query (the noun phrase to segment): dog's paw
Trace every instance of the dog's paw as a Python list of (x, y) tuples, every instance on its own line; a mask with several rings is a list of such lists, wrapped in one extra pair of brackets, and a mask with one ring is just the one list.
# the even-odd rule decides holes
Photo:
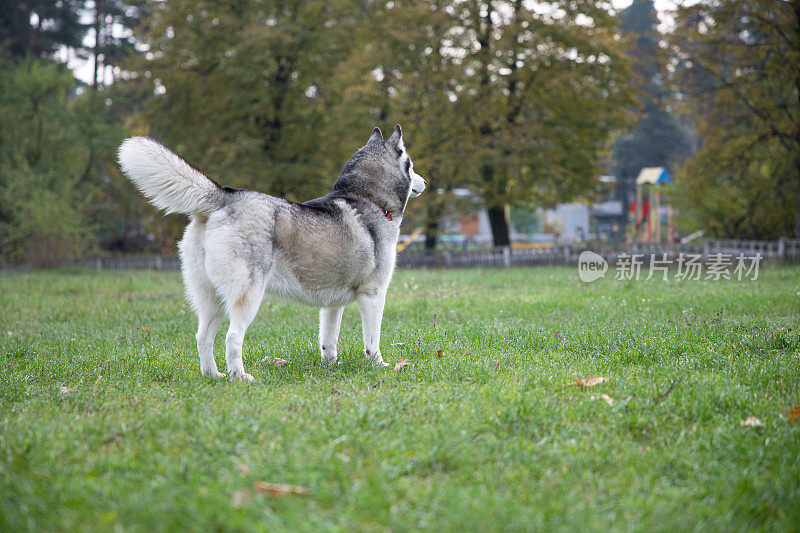
[(365, 350), (365, 354), (367, 359), (371, 362), (377, 366), (381, 366), (386, 367), (390, 366), (390, 363), (384, 361), (380, 352), (375, 353), (371, 353), (369, 350)]
[(246, 381), (250, 382), (254, 381), (254, 377), (250, 374), (245, 372), (243, 371), (230, 371), (229, 375), (231, 380)]
[(225, 376), (226, 375), (220, 372), (216, 369), (205, 369), (201, 371), (203, 375), (208, 376), (214, 378), (221, 378)]

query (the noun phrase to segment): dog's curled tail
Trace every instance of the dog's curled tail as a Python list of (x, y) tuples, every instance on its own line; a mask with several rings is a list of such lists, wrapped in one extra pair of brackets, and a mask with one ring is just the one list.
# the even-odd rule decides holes
[(125, 174), (151, 203), (167, 213), (181, 213), (191, 215), (209, 215), (222, 205), (224, 193), (218, 184), (194, 168), (178, 156), (156, 141), (146, 137), (133, 137), (125, 140), (118, 150), (118, 160), (121, 168)]

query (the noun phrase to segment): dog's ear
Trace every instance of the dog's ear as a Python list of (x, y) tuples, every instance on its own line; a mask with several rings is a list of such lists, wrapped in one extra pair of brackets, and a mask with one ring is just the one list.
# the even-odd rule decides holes
[(372, 131), (371, 135), (369, 139), (368, 144), (374, 143), (377, 142), (383, 142), (383, 138), (382, 133), (379, 127), (375, 127)]
[(387, 143), (391, 146), (402, 150), (404, 147), (402, 136), (402, 130), (399, 124), (397, 124), (391, 136), (388, 140)]

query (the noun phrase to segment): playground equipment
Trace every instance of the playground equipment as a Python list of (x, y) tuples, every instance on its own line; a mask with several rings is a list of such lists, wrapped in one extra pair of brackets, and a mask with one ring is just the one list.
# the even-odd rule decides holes
[(673, 211), (671, 206), (665, 205), (662, 211), (661, 206), (661, 195), (659, 191), (659, 187), (673, 182), (665, 167), (645, 167), (640, 172), (636, 180), (636, 200), (630, 207), (631, 219), (631, 226), (627, 234), (627, 241), (650, 242), (662, 242), (662, 226), (665, 226), (664, 236), (668, 242), (673, 242), (675, 234), (673, 220)]

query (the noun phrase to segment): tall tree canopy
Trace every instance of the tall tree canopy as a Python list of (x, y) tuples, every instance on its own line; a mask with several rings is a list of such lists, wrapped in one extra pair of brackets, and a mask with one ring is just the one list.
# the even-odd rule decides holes
[(467, 156), (474, 170), (466, 177), (471, 188), (481, 194), (488, 209), (495, 245), (509, 244), (508, 222), (505, 206), (535, 199), (546, 204), (575, 197), (593, 189), (593, 181), (599, 173), (599, 157), (610, 131), (623, 125), (623, 108), (631, 103), (627, 88), (628, 68), (617, 34), (615, 18), (607, 11), (604, 3), (587, 0), (538, 2), (488, 2), (474, 0), (453, 4), (459, 24), (455, 29), (458, 47), (465, 52), (455, 92), (457, 112), (464, 117), (466, 128), (458, 140), (471, 148)]
[(704, 144), (698, 153), (681, 171), (677, 182), (685, 229), (709, 228), (717, 236), (752, 238), (774, 238), (792, 233), (800, 238), (800, 0), (782, 1), (756, 0), (720, 0), (679, 8), (672, 43), (678, 66), (685, 105), (692, 111)]
[[(416, 154), (421, 172), (432, 172), (433, 191), (448, 192), (458, 181), (482, 197), (491, 214), (496, 245), (509, 244), (506, 204), (538, 198), (553, 202), (585, 191), (598, 172), (597, 157), (610, 130), (622, 124), (621, 106), (630, 102), (626, 90), (627, 70), (612, 15), (595, 0), (541, 2), (534, 5), (521, 2), (369, 2), (360, 4), (311, 2), (175, 2), (153, 4), (153, 18), (141, 38), (150, 45), (148, 58), (136, 66), (136, 75), (150, 80), (156, 93), (147, 117), (157, 132), (189, 158), (233, 185), (252, 186), (297, 200), (322, 193), (332, 180), (330, 173), (359, 145), (372, 124), (391, 126), (394, 121), (409, 124), (409, 140), (422, 148)], [(437, 196), (425, 202), (430, 209), (427, 225), (433, 231), (447, 196)]]
[(674, 170), (675, 164), (685, 157), (687, 142), (684, 133), (667, 107), (673, 98), (663, 82), (662, 71), (666, 58), (659, 48), (660, 35), (657, 30), (658, 20), (652, 0), (636, 0), (620, 13), (620, 28), (630, 43), (629, 53), (639, 92), (638, 104), (635, 110), (636, 123), (632, 130), (623, 132), (613, 144), (612, 171), (625, 186), (629, 196), (633, 197), (634, 181), (643, 167), (659, 166)]

